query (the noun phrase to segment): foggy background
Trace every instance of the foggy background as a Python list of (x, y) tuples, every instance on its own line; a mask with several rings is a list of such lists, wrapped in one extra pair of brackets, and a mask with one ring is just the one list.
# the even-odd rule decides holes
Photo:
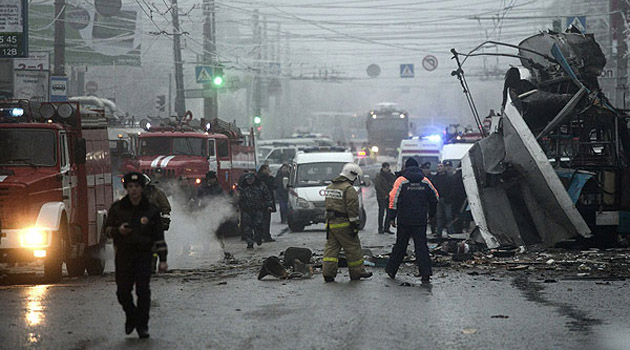
[[(274, 84), (274, 89), (266, 89), (262, 110), (264, 139), (287, 136), (306, 124), (305, 120), (314, 112), (352, 113), (363, 116), (379, 102), (396, 102), (421, 124), (444, 126), (450, 123), (472, 124), (473, 120), (458, 80), (450, 74), (456, 67), (449, 49), (465, 53), (487, 39), (515, 44), (540, 31), (552, 28), (556, 20), (564, 30), (569, 16), (586, 16), (587, 31), (595, 34), (608, 58), (608, 69), (614, 69), (613, 55), (615, 46), (610, 19), (614, 1), (556, 0), (355, 0), (341, 1), (319, 0), (215, 0), (217, 57), (225, 67), (226, 87), (219, 92), (219, 117), (246, 127), (252, 125), (252, 78), (258, 74), (264, 77), (266, 84)], [(70, 78), (70, 93), (78, 91), (76, 72), (85, 71), (85, 82), (97, 82), (96, 96), (114, 99), (122, 113), (141, 117), (173, 114), (174, 101), (172, 0), (122, 0), (122, 9), (134, 14), (136, 23), (108, 23), (109, 27), (126, 26), (133, 37), (133, 47), (140, 48), (138, 54), (131, 59), (81, 63), (82, 57), (90, 48), (85, 39), (67, 38), (66, 72)], [(463, 66), (481, 116), (499, 105), (503, 74), (509, 66), (520, 64), (515, 58), (475, 57)], [(178, 0), (179, 7), (185, 89), (201, 89), (201, 85), (195, 82), (195, 66), (203, 64), (202, 0)], [(52, 6), (54, 0), (32, 0), (29, 11), (31, 51), (46, 50), (52, 52), (51, 22), (55, 15), (36, 6)], [(203, 99), (188, 98), (185, 105), (198, 119), (203, 113)], [(94, 12), (94, 0), (67, 0), (67, 4)], [(400, 78), (400, 64), (414, 64), (415, 78)], [(436, 56), (438, 68), (427, 72), (421, 61), (428, 55)], [(369, 78), (365, 69), (371, 64), (379, 65), (381, 72), (377, 78)], [(257, 13), (261, 34), (260, 44), (254, 40), (254, 18)], [(164, 111), (158, 109), (155, 98), (160, 95), (167, 96)], [(517, 52), (490, 46), (484, 52)], [(612, 97), (611, 84), (602, 80), (603, 89)]]

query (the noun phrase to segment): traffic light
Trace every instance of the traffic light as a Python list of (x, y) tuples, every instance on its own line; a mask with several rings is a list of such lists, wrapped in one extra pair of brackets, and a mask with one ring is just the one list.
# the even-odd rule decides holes
[(223, 87), (225, 82), (223, 68), (221, 67), (214, 67), (213, 71), (212, 82), (212, 86), (215, 88), (219, 88)]
[(156, 98), (155, 102), (156, 104), (156, 109), (159, 111), (164, 112), (165, 110), (166, 100), (166, 96), (164, 95), (157, 95)]
[(259, 115), (255, 115), (253, 118), (253, 125), (257, 135), (259, 137), (262, 130), (262, 117)]

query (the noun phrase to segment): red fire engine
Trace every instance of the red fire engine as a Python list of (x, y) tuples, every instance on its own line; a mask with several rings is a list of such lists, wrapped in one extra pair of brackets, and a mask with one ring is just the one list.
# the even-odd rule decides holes
[(185, 122), (174, 125), (156, 127), (148, 126), (148, 132), (138, 135), (138, 148), (136, 156), (127, 160), (123, 166), (125, 172), (130, 171), (138, 171), (151, 176), (156, 168), (161, 168), (166, 179), (179, 180), (185, 189), (193, 189), (201, 183), (209, 170), (216, 171), (219, 182), (226, 192), (233, 190), (240, 176), (247, 170), (255, 171), (255, 155), (253, 133), (245, 135), (232, 123), (228, 123), (219, 119), (207, 120), (201, 120), (198, 128), (190, 127), (192, 117)]
[(112, 200), (111, 175), (107, 135), (107, 123), (104, 115), (89, 111), (80, 111), (78, 103), (38, 103), (22, 100), (0, 102), (0, 261), (6, 263), (43, 261), (45, 280), (53, 282), (61, 279), (63, 261), (70, 276), (81, 276), (85, 270), (91, 275), (102, 274), (105, 264), (104, 250), (106, 242), (102, 227)]

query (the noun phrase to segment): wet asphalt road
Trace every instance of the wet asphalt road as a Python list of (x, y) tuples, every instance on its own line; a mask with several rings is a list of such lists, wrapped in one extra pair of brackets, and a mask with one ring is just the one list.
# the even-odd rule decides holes
[[(474, 276), (449, 268), (436, 268), (433, 284), (422, 287), (411, 266), (402, 269), (396, 281), (387, 279), (382, 269), (370, 268), (376, 275), (367, 281), (350, 282), (344, 268), (335, 283), (325, 284), (319, 274), (305, 280), (256, 279), (257, 263), (264, 257), (277, 254), (290, 246), (302, 246), (320, 250), (325, 238), (320, 225), (301, 233), (281, 235), (275, 243), (264, 244), (253, 251), (246, 251), (244, 243), (235, 238), (227, 240), (227, 250), (234, 254), (239, 263), (229, 267), (217, 262), (216, 254), (197, 252), (172, 252), (176, 269), (167, 274), (156, 276), (152, 282), (151, 339), (141, 341), (133, 334), (127, 337), (123, 331), (123, 313), (116, 300), (113, 275), (110, 271), (101, 277), (67, 278), (57, 285), (37, 285), (31, 274), (13, 276), (0, 284), (0, 349), (366, 349), (630, 349), (628, 281), (575, 281), (559, 279), (556, 283), (543, 283), (543, 278), (526, 272), (485, 274)], [(390, 250), (395, 236), (375, 234), (375, 221), (371, 220), (361, 235), (364, 245), (376, 253)], [(374, 219), (376, 208), (369, 204), (368, 215)], [(284, 227), (274, 222), (273, 231), (277, 234)], [(412, 286), (400, 286), (406, 281)]]

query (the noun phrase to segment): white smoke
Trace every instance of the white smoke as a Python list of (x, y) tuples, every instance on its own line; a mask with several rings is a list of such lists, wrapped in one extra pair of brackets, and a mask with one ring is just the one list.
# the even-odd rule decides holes
[(168, 198), (172, 208), (170, 216), (171, 220), (170, 228), (165, 234), (169, 252), (168, 261), (170, 269), (179, 269), (198, 268), (204, 265), (216, 263), (223, 259), (224, 255), (222, 243), (215, 233), (221, 223), (235, 216), (234, 210), (229, 197), (225, 196), (215, 198), (209, 201), (203, 208), (191, 210), (187, 204), (176, 196)]

